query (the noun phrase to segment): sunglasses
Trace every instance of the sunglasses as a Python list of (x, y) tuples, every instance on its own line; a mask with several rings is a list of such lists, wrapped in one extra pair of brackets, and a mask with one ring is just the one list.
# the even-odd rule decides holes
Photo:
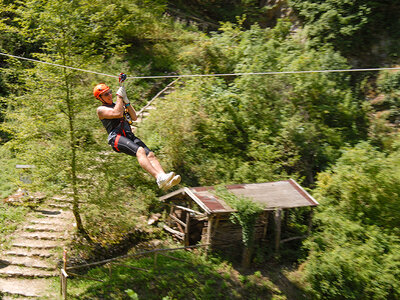
[(102, 96), (105, 96), (112, 95), (112, 90), (111, 89), (107, 91), (102, 94)]

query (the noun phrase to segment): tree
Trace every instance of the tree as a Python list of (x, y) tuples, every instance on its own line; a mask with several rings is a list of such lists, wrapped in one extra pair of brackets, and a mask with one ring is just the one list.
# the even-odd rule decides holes
[[(88, 108), (92, 107), (88, 102), (90, 97), (88, 92), (83, 92), (81, 83), (86, 81), (83, 74), (78, 74), (67, 69), (37, 64), (27, 77), (27, 93), (20, 97), (15, 105), (16, 109), (12, 115), (22, 128), (14, 129), (17, 138), (11, 143), (27, 156), (30, 161), (41, 166), (39, 170), (42, 178), (42, 183), (71, 188), (73, 200), (73, 211), (77, 224), (78, 232), (82, 234), (89, 240), (91, 239), (84, 228), (79, 207), (80, 195), (79, 173), (82, 172), (83, 162), (78, 160), (84, 156), (85, 147), (92, 142), (93, 137), (91, 132), (85, 128)], [(84, 68), (99, 61), (100, 55), (94, 56), (90, 42), (93, 33), (86, 31), (90, 23), (90, 19), (80, 1), (28, 1), (20, 9), (22, 24), (25, 29), (26, 37), (42, 43), (41, 53), (36, 56), (42, 60), (66, 66)], [(115, 48), (103, 48), (103, 55), (114, 52)], [(117, 41), (110, 37), (108, 41), (111, 44)]]
[(364, 225), (360, 222), (348, 219), (335, 209), (326, 208), (317, 214), (315, 221), (320, 225), (319, 229), (305, 244), (310, 251), (309, 255), (303, 266), (305, 278), (310, 286), (310, 291), (316, 299), (397, 299), (400, 295), (400, 275), (398, 265), (400, 249), (399, 244), (399, 238), (389, 233), (385, 233), (375, 226)]
[(397, 299), (400, 295), (400, 274), (398, 270), (399, 253), (399, 217), (398, 200), (400, 195), (399, 150), (395, 147), (391, 154), (387, 154), (379, 151), (364, 141), (358, 145), (343, 152), (342, 156), (332, 168), (318, 176), (317, 188), (314, 193), (314, 197), (320, 202), (320, 206), (315, 216), (316, 231), (305, 245), (310, 252), (304, 266), (305, 276), (317, 298), (326, 299), (344, 298), (349, 299)]

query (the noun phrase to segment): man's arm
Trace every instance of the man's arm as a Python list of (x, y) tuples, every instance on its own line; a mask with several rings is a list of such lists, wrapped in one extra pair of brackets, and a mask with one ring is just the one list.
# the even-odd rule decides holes
[(130, 102), (126, 94), (125, 87), (123, 86), (121, 86), (117, 92), (117, 95), (121, 96), (124, 103), (125, 103), (125, 107), (127, 107), (127, 110), (132, 120), (135, 121), (137, 120), (137, 116), (135, 111), (133, 107), (130, 104)]
[(98, 107), (97, 109), (97, 113), (100, 120), (105, 119), (116, 119), (121, 118), (123, 117), (124, 109), (124, 104), (123, 100), (121, 96), (117, 95), (117, 99), (116, 104), (114, 108), (103, 106)]
[(132, 120), (135, 121), (137, 120), (137, 115), (135, 109), (131, 106), (133, 105), (129, 105), (127, 108), (129, 114)]

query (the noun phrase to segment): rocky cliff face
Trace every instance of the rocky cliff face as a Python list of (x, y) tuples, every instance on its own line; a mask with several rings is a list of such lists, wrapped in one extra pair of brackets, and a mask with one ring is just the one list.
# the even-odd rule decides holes
[(298, 22), (296, 16), (293, 10), (288, 4), (287, 0), (264, 0), (260, 2), (260, 8), (263, 12), (260, 16), (260, 20), (259, 22), (262, 27), (273, 27), (275, 24), (277, 19), (284, 18), (290, 19), (294, 23)]
[(287, 0), (262, 0), (249, 4), (243, 4), (243, 1), (235, 0), (216, 1), (210, 0), (193, 0), (189, 1), (169, 1), (167, 9), (167, 13), (181, 20), (192, 23), (207, 31), (217, 30), (219, 26), (220, 22), (236, 22), (236, 16), (246, 15), (246, 21), (245, 25), (249, 26), (257, 22), (261, 27), (273, 27), (276, 23), (277, 19), (282, 18), (287, 18), (295, 22), (297, 19), (293, 10), (289, 5)]

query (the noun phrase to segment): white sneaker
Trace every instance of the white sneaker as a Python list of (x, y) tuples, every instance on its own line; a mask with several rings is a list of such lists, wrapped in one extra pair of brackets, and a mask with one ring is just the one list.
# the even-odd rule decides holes
[(157, 184), (160, 189), (163, 189), (169, 181), (170, 181), (174, 178), (175, 174), (174, 172), (170, 172), (170, 173), (165, 174), (160, 174), (157, 178)]
[(180, 183), (181, 181), (181, 176), (179, 175), (174, 176), (164, 187), (163, 190), (165, 191)]

